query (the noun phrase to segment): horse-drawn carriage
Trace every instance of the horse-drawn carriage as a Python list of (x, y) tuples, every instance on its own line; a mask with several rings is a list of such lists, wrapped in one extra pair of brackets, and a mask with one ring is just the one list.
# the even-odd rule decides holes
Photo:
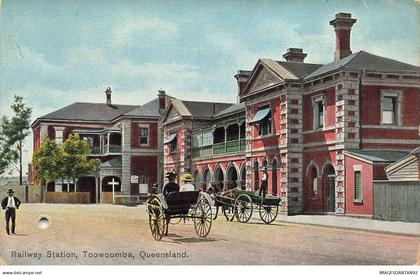
[(208, 194), (197, 191), (189, 191), (187, 192), (175, 192), (169, 193), (165, 198), (162, 194), (152, 195), (150, 196), (146, 203), (149, 217), (149, 224), (151, 232), (155, 240), (161, 240), (165, 233), (167, 234), (170, 220), (179, 218), (192, 219), (197, 235), (203, 238), (209, 234), (212, 223), (212, 209), (213, 203)]
[(258, 208), (259, 215), (262, 221), (268, 224), (272, 223), (277, 217), (279, 209), (279, 204), (281, 203), (281, 199), (275, 196), (267, 195), (263, 198), (253, 191), (249, 191), (238, 189), (234, 189), (222, 192), (218, 192), (214, 189), (210, 188), (209, 193), (213, 200), (216, 207), (216, 213), (214, 219), (216, 219), (220, 207), (222, 210), (224, 215), (228, 221), (233, 221), (235, 217), (236, 220), (242, 223), (246, 223), (251, 219), (254, 209), (255, 204)]

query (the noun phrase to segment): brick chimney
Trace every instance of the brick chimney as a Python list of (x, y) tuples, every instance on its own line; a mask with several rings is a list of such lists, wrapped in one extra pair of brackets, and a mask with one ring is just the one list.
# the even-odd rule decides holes
[(105, 92), (106, 94), (106, 103), (107, 105), (111, 105), (111, 97), (112, 91), (110, 87), (108, 87)]
[(245, 88), (250, 77), (252, 72), (250, 71), (243, 70), (239, 70), (235, 76), (234, 76), (237, 81), (238, 87), (238, 96), (241, 95)]
[(305, 58), (308, 55), (305, 53), (303, 53), (303, 50), (299, 48), (289, 48), (285, 54), (282, 56), (289, 62), (299, 62), (303, 63)]
[(351, 13), (337, 13), (334, 20), (330, 21), (330, 25), (334, 26), (336, 35), (336, 40), (335, 61), (336, 61), (346, 57), (352, 53), (350, 46), (350, 34), (352, 25), (356, 22), (356, 19), (351, 18)]
[(163, 115), (166, 109), (166, 94), (164, 90), (158, 90), (159, 104), (159, 112), (162, 116)]

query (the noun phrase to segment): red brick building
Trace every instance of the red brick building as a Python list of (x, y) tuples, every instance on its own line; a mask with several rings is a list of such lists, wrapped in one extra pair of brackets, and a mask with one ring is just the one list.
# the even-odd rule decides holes
[[(106, 89), (106, 103), (88, 103), (78, 102), (36, 119), (32, 125), (35, 151), (40, 147), (42, 139), (46, 137), (53, 139), (59, 144), (65, 141), (71, 133), (77, 133), (83, 139), (90, 143), (92, 150), (91, 157), (99, 158), (102, 162), (99, 169), (96, 173), (78, 179), (77, 191), (91, 193), (91, 202), (101, 202), (103, 192), (109, 192), (113, 189), (108, 183), (113, 179), (121, 183), (116, 188), (117, 192), (133, 196), (149, 192), (154, 184), (162, 185), (162, 180), (163, 150), (160, 120), (170, 98), (163, 91), (159, 91), (159, 97), (142, 105), (124, 105), (112, 104), (111, 99), (112, 90)], [(48, 184), (48, 191), (60, 192), (65, 191), (74, 191), (73, 183), (67, 184), (58, 179)]]
[(236, 186), (258, 190), (263, 166), (268, 167), (269, 181), (269, 192), (282, 197), (282, 212), (290, 214), (308, 212), (333, 212), (339, 214), (372, 215), (372, 180), (387, 177), (383, 169), (398, 157), (406, 154), (420, 145), (420, 98), (419, 67), (361, 51), (352, 53), (350, 46), (350, 30), (356, 20), (346, 13), (338, 13), (330, 23), (334, 28), (336, 35), (335, 61), (324, 65), (303, 63), (307, 54), (301, 49), (291, 48), (283, 56), (287, 61), (278, 61), (270, 59), (259, 59), (252, 71), (239, 71), (235, 77), (238, 83), (238, 93), (241, 103), (226, 105), (215, 103), (186, 102), (178, 99), (171, 100), (162, 123), (165, 137), (165, 170), (190, 171), (194, 174), (198, 185), (222, 182), (225, 187)]

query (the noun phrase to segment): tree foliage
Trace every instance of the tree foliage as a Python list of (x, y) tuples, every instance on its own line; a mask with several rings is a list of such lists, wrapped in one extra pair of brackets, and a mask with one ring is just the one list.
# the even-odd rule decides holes
[(0, 173), (5, 171), (7, 168), (14, 169), (19, 172), (20, 184), (22, 184), (23, 167), (22, 166), (23, 148), (26, 137), (28, 137), (30, 133), (30, 124), (32, 109), (23, 102), (23, 97), (19, 96), (15, 96), (11, 108), (13, 112), (13, 116), (10, 118), (3, 116), (0, 122), (0, 151), (1, 149), (0, 157), (3, 159), (0, 162)]
[(54, 179), (61, 178), (63, 173), (62, 168), (62, 148), (56, 144), (55, 140), (52, 140), (48, 138), (44, 138), (39, 149), (33, 153), (33, 163), (36, 168), (35, 175), (34, 173), (35, 178), (39, 180), (41, 184), (45, 184), (50, 181), (53, 181)]
[[(35, 177), (45, 184), (49, 181), (59, 179), (71, 180), (73, 183), (77, 184), (77, 178), (91, 174), (97, 169), (100, 164), (100, 159), (89, 159), (88, 157), (91, 151), (89, 143), (79, 138), (79, 135), (75, 134), (71, 134), (65, 142), (60, 146), (48, 138), (43, 139), (41, 146), (33, 155), (33, 161), (35, 168)], [(77, 186), (75, 186), (75, 191), (77, 191)]]

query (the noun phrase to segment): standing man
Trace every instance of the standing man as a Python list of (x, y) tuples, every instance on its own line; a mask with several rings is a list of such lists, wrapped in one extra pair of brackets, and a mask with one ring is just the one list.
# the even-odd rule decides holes
[(6, 209), (5, 213), (6, 225), (6, 231), (9, 236), (10, 234), (9, 226), (10, 218), (12, 221), (12, 226), (11, 230), (12, 234), (15, 234), (15, 229), (16, 225), (15, 220), (16, 222), (16, 211), (19, 207), (21, 203), (21, 202), (18, 198), (14, 197), (14, 191), (11, 189), (9, 189), (8, 194), (8, 196), (2, 200), (1, 205), (3, 209)]
[(179, 186), (175, 181), (177, 174), (177, 173), (171, 171), (167, 173), (166, 174), (166, 178), (168, 178), (168, 183), (164, 186), (162, 194), (166, 197), (169, 193), (174, 192), (178, 192), (179, 190)]
[(268, 186), (268, 177), (267, 168), (268, 167), (264, 166), (263, 171), (263, 173), (261, 181), (261, 186), (259, 191), (259, 195), (261, 198), (261, 193), (263, 193), (263, 199), (265, 198)]

